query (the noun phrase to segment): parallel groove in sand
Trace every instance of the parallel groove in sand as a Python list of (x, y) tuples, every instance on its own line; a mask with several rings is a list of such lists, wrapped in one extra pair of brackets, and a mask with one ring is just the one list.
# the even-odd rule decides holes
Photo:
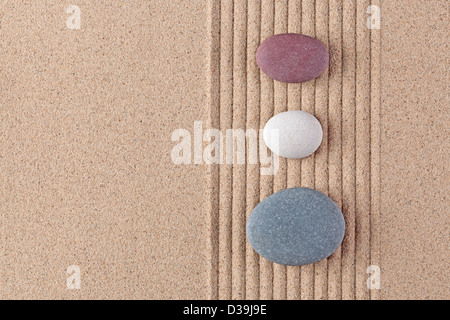
[[(238, 164), (233, 167), (233, 190), (232, 215), (232, 299), (237, 300), (245, 299), (246, 275), (246, 217), (246, 166)], [(234, 81), (233, 86), (233, 130), (246, 130), (247, 84), (247, 1), (234, 1), (234, 32), (233, 51), (234, 55), (233, 62), (233, 77)]]
[[(314, 278), (315, 270), (315, 265), (301, 266), (301, 300), (313, 300), (314, 298), (315, 276)], [(302, 33), (315, 38), (315, 0), (303, 0), (302, 5)], [(317, 157), (317, 153), (306, 159), (301, 160), (302, 171), (301, 182), (301, 186), (313, 189), (315, 188), (315, 158)], [(302, 110), (315, 115), (315, 99), (316, 79), (302, 84)]]
[[(287, 297), (287, 285), (286, 272), (287, 268), (278, 264), (274, 264), (273, 269), (274, 284), (273, 295), (274, 300), (285, 300)], [(287, 33), (288, 29), (288, 0), (280, 0), (275, 2), (275, 34)], [(276, 81), (274, 83), (274, 114), (278, 114), (287, 111), (287, 84)], [(287, 160), (283, 158), (280, 158), (280, 164), (278, 173), (274, 177), (274, 193), (284, 190), (287, 186)]]
[[(254, 54), (259, 46), (260, 42), (261, 26), (261, 0), (249, 0), (248, 5), (248, 28), (247, 51), (247, 75), (248, 79), (247, 90), (247, 128), (255, 130), (258, 132), (260, 125), (261, 85), (259, 68), (254, 58)], [(260, 294), (260, 287), (259, 289), (260, 280), (259, 255), (253, 250), (250, 244), (246, 240), (246, 298), (250, 300), (255, 300), (259, 298)], [(247, 197), (246, 218), (248, 219), (252, 211), (260, 203), (260, 169), (258, 165), (254, 164), (247, 164), (247, 179), (255, 183), (247, 183)], [(248, 145), (246, 150), (250, 151), (250, 145)], [(257, 140), (259, 144), (259, 134)]]
[[(219, 169), (220, 177), (219, 231), (219, 299), (232, 299), (232, 253), (231, 249), (232, 243), (232, 226), (233, 166), (228, 164), (222, 164)], [(221, 5), (221, 49), (220, 72), (221, 76), (220, 81), (220, 128), (221, 132), (225, 132), (233, 126), (233, 63), (234, 13), (234, 6), (232, 0), (222, 0)], [(227, 151), (223, 149), (224, 159), (228, 156)]]
[[(261, 74), (261, 108), (260, 127), (263, 128), (273, 115), (274, 109), (274, 82), (269, 79), (265, 75)], [(269, 299), (273, 299), (273, 264), (261, 257), (260, 258), (260, 299), (266, 300)], [(261, 17), (261, 41), (263, 41), (274, 34), (274, 20), (275, 6), (273, 0), (262, 0)], [(261, 176), (260, 185), (260, 201), (262, 201), (273, 193), (273, 176)]]
[(355, 177), (356, 157), (355, 152), (356, 142), (355, 138), (356, 130), (355, 116), (356, 108), (356, 45), (355, 41), (356, 31), (356, 5), (354, 1), (343, 1), (343, 91), (342, 114), (343, 118), (342, 137), (342, 142), (343, 154), (342, 161), (343, 173), (343, 212), (345, 217), (347, 230), (342, 249), (342, 298), (346, 300), (355, 298), (355, 219), (356, 181)]

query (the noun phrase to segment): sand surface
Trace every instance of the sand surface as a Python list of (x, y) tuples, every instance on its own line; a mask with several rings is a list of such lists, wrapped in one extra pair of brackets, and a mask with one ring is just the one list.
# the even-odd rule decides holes
[[(448, 34), (448, 2), (444, 0), (234, 0), (131, 0), (123, 4), (107, 1), (76, 1), (81, 13), (81, 29), (67, 29), (69, 2), (0, 0), (0, 299), (427, 299), (450, 298), (449, 273), (449, 189)], [(255, 254), (245, 239), (245, 221), (256, 204), (276, 191), (297, 186), (312, 187), (329, 195), (343, 209), (348, 229), (342, 248), (329, 259), (312, 266), (287, 268), (267, 262)], [(301, 161), (281, 160), (276, 175), (262, 175), (260, 163), (235, 164), (207, 165), (193, 153), (190, 165), (175, 165), (171, 156), (175, 144), (171, 135), (179, 129), (190, 132), (193, 151), (200, 146), (193, 124), (201, 122), (204, 129), (259, 129), (275, 114), (288, 110), (304, 110), (315, 114), (325, 129), (324, 143), (314, 156)], [(254, 55), (260, 42), (273, 34), (288, 32), (302, 33), (318, 38), (330, 48), (331, 62), (328, 71), (314, 82), (291, 85), (275, 82), (259, 72)], [(381, 30), (367, 28), (369, 4), (381, 7)], [(81, 289), (68, 289), (68, 266), (79, 266)], [(381, 290), (367, 287), (368, 270), (381, 270)]]

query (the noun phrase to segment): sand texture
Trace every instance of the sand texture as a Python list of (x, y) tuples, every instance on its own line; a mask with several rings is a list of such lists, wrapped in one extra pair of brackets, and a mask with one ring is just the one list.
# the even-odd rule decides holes
[[(213, 41), (220, 42), (221, 54), (213, 72), (220, 72), (220, 81), (213, 81), (213, 86), (220, 87), (221, 100), (212, 114), (215, 124), (220, 124), (221, 128), (263, 128), (272, 115), (291, 110), (302, 110), (314, 114), (322, 124), (324, 131), (324, 142), (316, 154), (301, 161), (280, 159), (280, 169), (275, 176), (261, 176), (258, 165), (218, 167), (219, 185), (219, 196), (215, 203), (217, 218), (211, 236), (218, 239), (213, 251), (219, 262), (211, 272), (219, 274), (213, 283), (213, 298), (226, 299), (371, 299), (371, 294), (366, 285), (368, 266), (379, 264), (379, 239), (376, 230), (380, 222), (378, 209), (375, 204), (379, 201), (379, 126), (374, 124), (380, 116), (380, 100), (371, 100), (371, 95), (380, 96), (380, 38), (378, 30), (373, 32), (366, 26), (368, 1), (266, 1), (222, 1), (215, 10), (220, 24), (215, 22), (213, 28), (217, 31)], [(316, 189), (330, 196), (343, 210), (347, 225), (347, 232), (342, 249), (327, 261), (304, 267), (288, 267), (275, 265), (259, 257), (248, 245), (245, 235), (245, 220), (258, 203), (273, 193), (291, 187), (307, 187)], [(276, 33), (304, 33), (318, 39), (330, 48), (331, 60), (329, 69), (319, 79), (303, 84), (285, 84), (273, 81), (259, 71), (254, 56), (260, 42)]]
[[(450, 298), (449, 213), (449, 177), (448, 20), (448, 0), (181, 0), (75, 1), (81, 12), (81, 29), (71, 30), (66, 24), (70, 2), (53, 0), (33, 1), (0, 0), (0, 299), (254, 299), (331, 300), (427, 299)], [(286, 267), (273, 264), (256, 255), (245, 238), (246, 220), (258, 203), (273, 193), (291, 187), (310, 187), (325, 193), (337, 203), (343, 212), (348, 227), (343, 245), (330, 259), (308, 267)], [(176, 165), (171, 157), (175, 144), (170, 137), (177, 129), (185, 129), (194, 137), (194, 122), (202, 121), (204, 129), (217, 129), (225, 135), (227, 129), (260, 130), (274, 114), (290, 110), (304, 110), (317, 116), (324, 129), (324, 142), (316, 154), (304, 160), (281, 160), (276, 175), (262, 175), (262, 164), (249, 163), (250, 143), (245, 164), (207, 165), (193, 153), (192, 164)], [(316, 80), (302, 84), (285, 84), (271, 80), (257, 68), (255, 53), (262, 40), (284, 32), (301, 33), (317, 38), (329, 47), (331, 58), (329, 69)], [(367, 28), (369, 4), (381, 7), (381, 30)], [(68, 288), (68, 266), (80, 267), (81, 289)], [(381, 290), (367, 287), (368, 268), (381, 271)], [(203, 144), (196, 139), (192, 150)]]

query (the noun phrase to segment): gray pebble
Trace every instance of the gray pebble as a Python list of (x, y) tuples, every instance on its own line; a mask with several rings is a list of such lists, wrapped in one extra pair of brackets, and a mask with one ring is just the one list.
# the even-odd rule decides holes
[(345, 230), (345, 221), (342, 213), (338, 207), (329, 197), (318, 191), (306, 188), (294, 188), (281, 191), (267, 198), (254, 209), (247, 224), (247, 238), (254, 249), (263, 257), (277, 264), (292, 266), (297, 266), (313, 264), (329, 257), (339, 248), (344, 238)]

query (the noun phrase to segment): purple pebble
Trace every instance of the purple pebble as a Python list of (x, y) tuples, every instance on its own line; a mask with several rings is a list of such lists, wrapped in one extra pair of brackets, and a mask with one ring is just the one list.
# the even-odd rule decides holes
[(311, 37), (299, 34), (278, 34), (267, 39), (261, 44), (257, 51), (256, 58), (259, 66), (263, 72), (273, 79), (283, 82), (290, 83), (300, 83), (312, 80), (321, 75), (327, 67), (329, 62), (329, 55), (327, 47), (321, 42)]

